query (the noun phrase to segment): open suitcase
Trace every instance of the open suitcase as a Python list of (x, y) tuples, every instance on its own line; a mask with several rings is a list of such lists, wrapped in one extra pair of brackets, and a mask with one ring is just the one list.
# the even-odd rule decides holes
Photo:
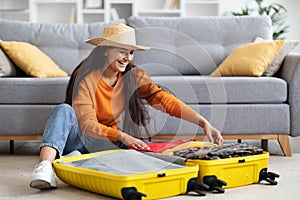
[(82, 155), (63, 158), (55, 160), (53, 164), (56, 174), (63, 182), (82, 189), (120, 199), (156, 199), (169, 197), (194, 191), (201, 195), (205, 195), (204, 190), (209, 188), (207, 185), (197, 182), (198, 174), (198, 165), (190, 165), (188, 166), (175, 164), (158, 159), (133, 150), (110, 150), (101, 152)]
[(214, 160), (206, 160), (188, 159), (185, 165), (195, 165), (195, 164), (199, 166), (199, 172), (198, 181), (208, 185), (210, 188), (210, 190), (216, 190), (220, 192), (224, 192), (223, 188), (229, 188), (247, 185), (260, 182), (264, 180), (268, 182), (271, 185), (276, 185), (277, 181), (274, 180), (280, 176), (278, 174), (267, 171), (268, 167), (269, 152), (264, 152), (261, 154), (244, 156), (240, 157), (227, 158)]

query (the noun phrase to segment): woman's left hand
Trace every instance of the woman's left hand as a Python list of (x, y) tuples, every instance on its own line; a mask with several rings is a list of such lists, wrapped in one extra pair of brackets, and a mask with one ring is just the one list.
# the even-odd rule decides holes
[(217, 143), (219, 145), (223, 144), (224, 140), (220, 132), (220, 131), (215, 128), (203, 117), (199, 114), (194, 118), (194, 123), (198, 125), (204, 129), (204, 132), (207, 137), (208, 137), (209, 141), (213, 143)]
[(213, 143), (217, 143), (219, 145), (223, 144), (224, 140), (220, 132), (220, 131), (215, 128), (209, 123), (207, 122), (204, 126), (203, 128), (206, 136), (208, 137), (209, 141)]

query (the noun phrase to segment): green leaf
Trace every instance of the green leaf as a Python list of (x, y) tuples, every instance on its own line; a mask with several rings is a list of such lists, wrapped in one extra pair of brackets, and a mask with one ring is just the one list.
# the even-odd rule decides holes
[(242, 8), (240, 12), (231, 12), (231, 14), (235, 16), (252, 15), (257, 14), (262, 15), (266, 15), (270, 17), (272, 22), (273, 30), (273, 39), (283, 38), (283, 35), (287, 33), (289, 29), (289, 25), (285, 25), (287, 15), (288, 11), (284, 6), (278, 3), (272, 3), (268, 5), (263, 5), (264, 0), (254, 0), (256, 3), (256, 8), (252, 9), (246, 6), (247, 7)]

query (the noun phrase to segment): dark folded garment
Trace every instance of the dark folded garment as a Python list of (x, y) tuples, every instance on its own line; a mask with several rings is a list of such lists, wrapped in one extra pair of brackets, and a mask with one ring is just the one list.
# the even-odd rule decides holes
[(230, 143), (226, 144), (220, 145), (216, 147), (192, 148), (190, 148), (179, 150), (174, 152), (174, 156), (185, 157), (183, 158), (192, 159), (213, 160), (218, 159), (236, 157), (254, 155), (263, 153), (263, 149), (256, 147), (250, 145), (246, 143)]

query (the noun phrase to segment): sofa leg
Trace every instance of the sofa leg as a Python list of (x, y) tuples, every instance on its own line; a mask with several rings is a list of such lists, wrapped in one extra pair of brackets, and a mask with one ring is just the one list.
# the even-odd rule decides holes
[(289, 141), (288, 135), (278, 134), (278, 140), (277, 138), (279, 145), (280, 145), (283, 152), (285, 156), (290, 156), (292, 155)]
[(10, 154), (14, 154), (14, 140), (10, 140), (9, 148), (9, 152)]
[(268, 140), (266, 139), (262, 139), (261, 142), (261, 146), (264, 151), (268, 151)]

